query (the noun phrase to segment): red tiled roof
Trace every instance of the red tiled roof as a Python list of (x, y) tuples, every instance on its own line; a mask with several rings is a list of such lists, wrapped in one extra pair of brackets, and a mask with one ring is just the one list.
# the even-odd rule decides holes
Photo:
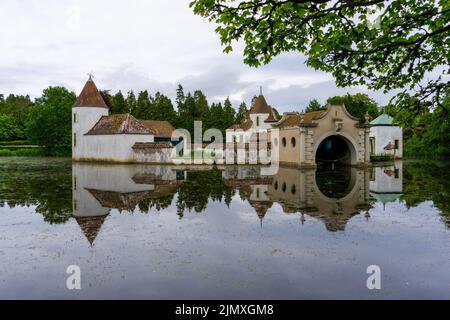
[(108, 108), (105, 102), (92, 79), (89, 79), (86, 83), (80, 94), (77, 99), (73, 107), (99, 107)]
[(98, 135), (121, 134), (154, 134), (154, 132), (147, 128), (138, 120), (129, 114), (118, 114), (116, 115), (102, 116), (98, 122), (94, 126), (86, 135)]

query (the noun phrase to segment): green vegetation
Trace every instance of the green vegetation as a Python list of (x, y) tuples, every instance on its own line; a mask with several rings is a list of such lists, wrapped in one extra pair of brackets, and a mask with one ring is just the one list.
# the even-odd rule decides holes
[[(366, 94), (359, 93), (352, 95), (348, 93), (343, 96), (334, 96), (327, 99), (326, 103), (329, 104), (339, 105), (344, 104), (348, 112), (353, 116), (359, 119), (361, 123), (364, 123), (366, 114), (368, 112), (370, 119), (376, 118), (380, 113), (378, 104)], [(321, 105), (316, 99), (312, 99), (309, 103), (304, 112), (311, 112), (325, 110), (327, 105)]]
[(288, 0), (284, 1), (267, 1), (245, 0), (237, 2), (233, 0), (193, 0), (190, 5), (194, 13), (208, 19), (217, 25), (216, 29), (226, 52), (232, 51), (234, 44), (241, 40), (244, 44), (244, 62), (252, 67), (268, 63), (276, 56), (284, 52), (296, 51), (306, 56), (306, 64), (316, 69), (330, 73), (335, 78), (337, 85), (342, 87), (364, 85), (371, 89), (389, 91), (395, 89), (399, 91), (395, 104), (400, 106), (406, 104), (411, 97), (430, 102), (435, 106), (441, 105), (443, 99), (450, 91), (450, 84), (445, 76), (448, 72), (450, 63), (450, 23), (450, 1), (407, 0), (349, 1), (345, 0), (327, 1)]
[(43, 147), (46, 151), (47, 155), (66, 156), (71, 155), (71, 110), (76, 98), (75, 94), (62, 87), (50, 87), (44, 90), (42, 97), (36, 99), (33, 107), (29, 109), (26, 125), (26, 131), (27, 137), (31, 142)]
[(447, 111), (450, 107), (450, 95), (443, 100), (443, 108), (437, 108), (434, 110), (430, 110), (429, 105), (421, 102), (417, 99), (411, 99), (408, 108), (401, 108), (390, 105), (386, 107), (384, 111), (394, 117), (394, 121), (400, 125), (404, 131), (404, 154), (408, 157), (431, 158), (435, 159), (440, 158), (450, 158), (450, 113)]

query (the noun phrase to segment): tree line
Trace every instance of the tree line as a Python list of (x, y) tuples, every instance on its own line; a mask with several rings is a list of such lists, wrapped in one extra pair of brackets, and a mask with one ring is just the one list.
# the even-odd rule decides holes
[[(47, 155), (66, 156), (71, 154), (71, 109), (76, 99), (76, 94), (63, 87), (49, 87), (43, 91), (43, 95), (33, 100), (27, 95), (0, 95), (0, 141), (24, 140), (43, 147)], [(136, 94), (131, 90), (124, 95), (121, 90), (114, 94), (105, 91), (101, 93), (112, 114), (130, 113), (138, 119), (151, 120), (167, 120), (176, 128), (185, 128), (193, 135), (194, 121), (199, 120), (203, 122), (203, 129), (214, 128), (220, 129), (225, 135), (225, 130), (234, 124), (242, 122), (248, 110), (246, 102), (241, 102), (236, 110), (228, 97), (222, 102), (209, 103), (205, 94), (200, 90), (186, 93), (182, 86), (178, 84), (174, 104), (170, 98), (159, 92), (152, 95), (146, 90), (141, 91)], [(404, 128), (405, 154), (409, 156), (432, 157), (450, 157), (450, 117), (446, 110), (450, 105), (450, 97), (444, 99), (443, 104), (446, 108), (433, 108), (416, 98), (410, 99), (408, 108), (389, 104), (381, 107), (366, 94), (358, 93), (331, 97), (323, 105), (313, 98), (303, 111), (308, 112), (324, 110), (327, 104), (344, 104), (349, 112), (363, 123), (367, 113), (372, 120), (384, 111), (394, 117), (394, 121)]]

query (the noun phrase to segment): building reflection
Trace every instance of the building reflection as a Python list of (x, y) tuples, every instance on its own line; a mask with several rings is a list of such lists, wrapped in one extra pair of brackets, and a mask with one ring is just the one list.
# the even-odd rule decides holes
[(133, 211), (141, 201), (153, 198), (158, 198), (164, 195), (175, 193), (180, 180), (180, 176), (178, 172), (173, 170), (169, 167), (161, 166), (153, 166), (149, 167), (137, 166), (75, 163), (72, 167), (73, 193), (73, 215), (90, 244), (92, 245), (111, 209), (115, 209), (129, 211)]
[[(255, 210), (259, 218), (263, 219), (268, 209), (275, 203), (280, 204), (283, 212), (287, 214), (299, 214), (301, 223), (305, 223), (306, 219), (305, 215), (319, 219), (324, 222), (325, 226), (328, 231), (344, 230), (346, 223), (355, 215), (362, 211), (367, 212), (370, 208), (369, 179), (369, 172), (349, 167), (343, 167), (332, 170), (301, 170), (293, 168), (280, 168), (277, 174), (254, 182), (254, 172), (244, 167), (239, 167), (233, 170), (242, 171), (233, 175), (225, 170), (224, 176), (228, 183), (242, 191), (248, 201)], [(250, 179), (246, 178), (245, 172), (249, 172)]]
[(401, 195), (402, 185), (401, 165), (397, 164), (393, 167), (373, 168), (373, 170), (359, 170), (349, 167), (338, 167), (331, 169), (305, 170), (283, 167), (274, 176), (263, 176), (259, 166), (230, 166), (201, 168), (169, 166), (145, 165), (113, 165), (76, 163), (72, 165), (73, 195), (73, 215), (91, 246), (112, 209), (131, 213), (137, 209), (141, 212), (149, 212), (150, 208), (160, 211), (174, 204), (181, 220), (184, 210), (201, 212), (205, 211), (210, 202), (223, 200), (228, 206), (236, 193), (253, 208), (262, 228), (264, 219), (269, 214), (277, 215), (280, 210), (270, 210), (277, 203), (284, 213), (298, 215), (300, 223), (305, 224), (310, 217), (321, 220), (328, 231), (344, 230), (349, 220), (355, 215), (364, 214), (369, 217), (368, 213), (374, 198), (383, 203)]
[(371, 168), (370, 179), (370, 193), (373, 199), (383, 204), (383, 208), (385, 208), (386, 203), (393, 202), (400, 198), (403, 194), (403, 164), (401, 161), (397, 161), (394, 163), (386, 166), (376, 167)]

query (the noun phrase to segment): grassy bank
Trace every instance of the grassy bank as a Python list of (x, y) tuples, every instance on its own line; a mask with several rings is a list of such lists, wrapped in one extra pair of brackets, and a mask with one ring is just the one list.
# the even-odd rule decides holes
[(0, 156), (6, 157), (17, 156), (31, 156), (29, 157), (38, 156), (45, 156), (46, 154), (45, 149), (41, 147), (29, 144), (29, 142), (24, 140), (18, 141), (0, 141)]

